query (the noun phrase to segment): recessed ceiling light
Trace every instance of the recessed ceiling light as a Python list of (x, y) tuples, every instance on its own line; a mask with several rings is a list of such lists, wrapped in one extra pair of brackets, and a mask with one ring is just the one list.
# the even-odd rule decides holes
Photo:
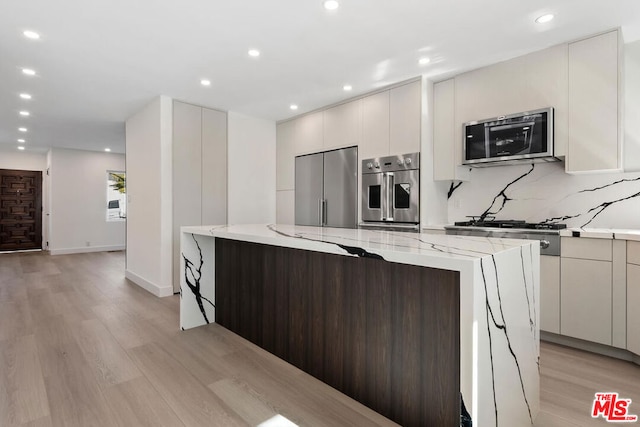
[(293, 110), (297, 110), (298, 108), (298, 106), (294, 104), (292, 104), (291, 106), (290, 104), (290, 109)]
[(338, 8), (339, 6), (339, 2), (335, 0), (327, 0), (323, 2), (323, 4), (324, 8), (328, 10), (334, 10)]
[(25, 147), (23, 146), (18, 146), (17, 149), (20, 150), (25, 150)]
[(352, 86), (347, 84), (348, 85), (344, 85), (343, 88), (344, 91), (350, 91), (352, 90)]
[(23, 139), (18, 139), (17, 141), (20, 143), (25, 143), (25, 140)]
[(200, 83), (201, 83), (201, 85), (205, 86), (209, 86), (211, 85), (211, 81), (206, 79), (202, 79)]
[(111, 149), (109, 148), (105, 148), (104, 151), (107, 152), (111, 152)]
[(21, 111), (18, 113), (22, 116), (28, 116), (31, 114), (27, 111)]
[(549, 22), (554, 19), (554, 15), (552, 14), (546, 14), (539, 17), (534, 21), (539, 24), (543, 24)]
[(17, 129), (21, 132), (27, 132), (28, 129), (24, 127), (21, 127)]
[(256, 49), (251, 49), (248, 51), (248, 55), (252, 57), (259, 57), (261, 52)]
[(23, 74), (31, 76), (35, 75), (37, 73), (34, 70), (26, 68), (23, 68), (22, 70)]
[(418, 61), (420, 65), (425, 65), (429, 63), (430, 63), (430, 58), (426, 57), (423, 57), (418, 60)]
[(23, 32), (23, 34), (24, 36), (31, 39), (39, 39), (40, 37), (40, 35), (36, 32), (28, 30), (27, 30)]
[(22, 93), (18, 96), (20, 96), (20, 98), (28, 100), (32, 98), (33, 97), (29, 94), (25, 93)]

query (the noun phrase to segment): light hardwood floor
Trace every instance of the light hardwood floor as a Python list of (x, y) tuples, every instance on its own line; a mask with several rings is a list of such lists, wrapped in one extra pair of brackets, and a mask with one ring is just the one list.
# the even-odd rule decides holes
[[(179, 297), (157, 298), (124, 279), (124, 252), (52, 256), (40, 253), (0, 254), (0, 426), (256, 426), (279, 415), (300, 426), (387, 426), (395, 424), (217, 325), (210, 325), (182, 332), (178, 328)], [(590, 411), (594, 393), (600, 391), (618, 391), (622, 397), (633, 399), (630, 412), (640, 415), (640, 366), (551, 344), (541, 343), (541, 412), (536, 422), (538, 427), (608, 425), (603, 419), (591, 420)]]

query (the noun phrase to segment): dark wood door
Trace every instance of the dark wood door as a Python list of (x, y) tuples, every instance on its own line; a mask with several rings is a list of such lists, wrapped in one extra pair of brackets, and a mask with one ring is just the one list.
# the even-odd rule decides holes
[(24, 171), (0, 169), (0, 251), (35, 249), (42, 249), (42, 171)]

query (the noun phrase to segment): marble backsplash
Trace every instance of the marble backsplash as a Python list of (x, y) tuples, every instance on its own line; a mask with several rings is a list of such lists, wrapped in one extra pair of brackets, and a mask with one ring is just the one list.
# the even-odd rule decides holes
[(622, 173), (604, 173), (571, 175), (564, 172), (564, 162), (557, 162), (481, 168), (475, 168), (471, 170), (469, 181), (452, 183), (448, 195), (448, 219), (450, 223), (467, 220), (467, 216), (494, 216), (498, 219), (509, 219), (524, 220), (528, 222), (550, 222), (565, 223), (569, 227), (640, 229), (640, 172)]

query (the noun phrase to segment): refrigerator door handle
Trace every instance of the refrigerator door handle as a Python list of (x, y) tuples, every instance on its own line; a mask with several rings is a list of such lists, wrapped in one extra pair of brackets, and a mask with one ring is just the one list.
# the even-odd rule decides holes
[(323, 199), (318, 199), (318, 225), (321, 226), (323, 225)]
[(322, 199), (322, 205), (321, 203), (322, 209), (322, 219), (321, 224), (322, 226), (326, 226), (327, 224), (327, 201), (326, 199)]

